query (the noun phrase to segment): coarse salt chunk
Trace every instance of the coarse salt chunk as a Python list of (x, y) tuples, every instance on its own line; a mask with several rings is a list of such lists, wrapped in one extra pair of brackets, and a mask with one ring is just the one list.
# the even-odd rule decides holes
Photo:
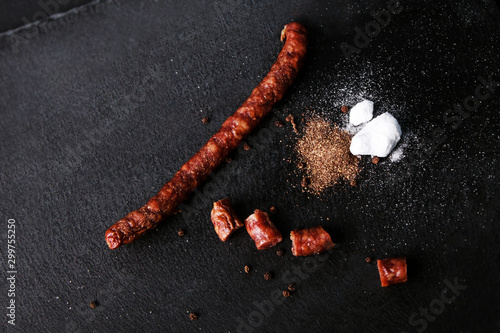
[(380, 157), (386, 157), (390, 153), (400, 140), (402, 134), (400, 125), (394, 116), (387, 112), (371, 120), (365, 127), (352, 138), (350, 150), (353, 155), (370, 155)]
[(363, 100), (363, 101), (355, 105), (351, 110), (349, 116), (349, 120), (352, 125), (357, 126), (363, 123), (370, 121), (373, 117), (373, 102), (368, 100)]

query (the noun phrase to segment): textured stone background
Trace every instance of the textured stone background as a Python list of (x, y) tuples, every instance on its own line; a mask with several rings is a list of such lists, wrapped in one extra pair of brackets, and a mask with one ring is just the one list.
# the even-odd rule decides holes
[[(409, 322), (410, 317), (439, 297), (447, 279), (468, 286), (442, 313), (427, 321), (427, 332), (491, 332), (499, 330), (499, 207), (500, 87), (464, 120), (445, 121), (443, 113), (473, 94), (480, 75), (500, 81), (498, 46), (500, 42), (500, 10), (493, 1), (402, 1), (403, 10), (348, 63), (340, 48), (342, 42), (353, 44), (355, 29), (371, 21), (370, 11), (387, 8), (387, 1), (216, 1), (122, 1), (98, 1), (14, 31), (23, 16), (31, 19), (40, 9), (32, 4), (21, 8), (12, 1), (2, 2), (0, 38), (0, 187), (2, 281), (5, 277), (7, 218), (17, 220), (17, 325), (11, 328), (2, 312), (2, 327), (8, 332), (239, 332), (418, 332), (424, 325)], [(309, 55), (299, 78), (273, 113), (247, 140), (252, 149), (233, 152), (233, 162), (220, 168), (183, 207), (183, 211), (137, 242), (111, 252), (106, 246), (103, 233), (114, 222), (146, 202), (245, 99), (274, 62), (281, 47), (279, 36), (282, 26), (293, 19), (302, 22), (311, 30)], [(300, 177), (294, 170), (292, 146), (295, 138), (290, 125), (275, 129), (273, 122), (292, 113), (299, 123), (314, 111), (339, 124), (345, 121), (339, 106), (352, 105), (364, 97), (376, 101), (376, 114), (389, 110), (400, 120), (403, 130), (404, 157), (398, 162), (384, 161), (375, 167), (365, 157), (358, 187), (340, 185), (320, 198), (309, 197), (297, 187)], [(274, 222), (285, 236), (295, 228), (322, 224), (339, 247), (319, 258), (292, 258), (288, 236), (280, 245), (287, 253), (278, 258), (273, 250), (258, 252), (243, 229), (227, 243), (220, 243), (208, 218), (212, 202), (228, 196), (243, 219), (255, 208), (279, 207)], [(365, 257), (408, 256), (409, 282), (403, 285), (381, 288), (375, 263), (365, 264)], [(273, 291), (285, 289), (287, 280), (298, 282), (297, 292), (285, 303), (261, 310)], [(268, 282), (261, 276), (270, 269), (276, 277)], [(189, 311), (200, 313), (199, 321), (190, 322)], [(86, 1), (67, 2), (61, 12)], [(7, 291), (2, 288), (0, 299), (5, 309)], [(246, 264), (253, 266), (252, 274), (242, 272)], [(101, 305), (92, 310), (88, 304), (94, 299)], [(447, 138), (436, 145), (435, 133)], [(186, 237), (177, 236), (178, 228), (186, 230)], [(200, 121), (206, 115), (212, 120), (208, 125)], [(292, 271), (305, 268), (302, 278)]]

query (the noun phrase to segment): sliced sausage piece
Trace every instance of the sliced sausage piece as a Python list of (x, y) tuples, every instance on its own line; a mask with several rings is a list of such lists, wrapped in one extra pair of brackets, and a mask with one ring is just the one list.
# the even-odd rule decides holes
[(377, 264), (379, 272), (382, 288), (393, 284), (402, 283), (407, 281), (407, 269), (406, 258), (391, 258), (389, 259), (377, 260)]
[(235, 231), (240, 228), (244, 226), (243, 222), (237, 217), (232, 207), (231, 203), (229, 199), (222, 199), (213, 203), (213, 208), (211, 212), (211, 219), (213, 223), (215, 230), (219, 237), (222, 241), (226, 241), (229, 236)]
[(330, 236), (321, 226), (317, 226), (308, 229), (296, 230), (291, 232), (290, 236), (292, 243), (292, 254), (295, 256), (307, 256), (320, 253), (330, 249), (336, 245), (332, 241)]
[(256, 209), (253, 214), (248, 217), (245, 221), (246, 230), (254, 241), (258, 250), (261, 250), (270, 248), (282, 241), (282, 236), (280, 232), (270, 220), (268, 214), (258, 209)]

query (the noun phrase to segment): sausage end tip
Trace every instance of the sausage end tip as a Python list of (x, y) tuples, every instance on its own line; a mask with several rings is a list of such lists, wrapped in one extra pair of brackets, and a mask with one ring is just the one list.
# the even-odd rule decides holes
[(110, 249), (114, 249), (118, 248), (121, 244), (121, 242), (119, 236), (115, 231), (108, 229), (106, 232), (105, 236), (106, 242), (108, 245)]
[(284, 41), (286, 37), (286, 33), (287, 25), (285, 25), (281, 32), (280, 41), (282, 42)]

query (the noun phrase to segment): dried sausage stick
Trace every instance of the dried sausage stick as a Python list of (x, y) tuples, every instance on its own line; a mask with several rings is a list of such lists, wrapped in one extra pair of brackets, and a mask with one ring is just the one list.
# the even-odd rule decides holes
[(107, 230), (105, 236), (108, 245), (112, 250), (124, 244), (130, 243), (150, 230), (156, 228), (158, 224), (168, 216), (175, 213), (179, 204), (183, 202), (194, 190), (242, 141), (260, 122), (271, 110), (273, 105), (281, 99), (297, 75), (304, 61), (307, 45), (307, 33), (305, 27), (299, 23), (293, 22), (285, 26), (281, 34), (281, 40), (286, 39), (285, 43), (275, 63), (266, 76), (252, 92), (249, 98), (222, 125), (218, 132), (187, 162), (180, 169), (169, 182), (164, 185), (158, 193), (139, 209), (130, 213)]

